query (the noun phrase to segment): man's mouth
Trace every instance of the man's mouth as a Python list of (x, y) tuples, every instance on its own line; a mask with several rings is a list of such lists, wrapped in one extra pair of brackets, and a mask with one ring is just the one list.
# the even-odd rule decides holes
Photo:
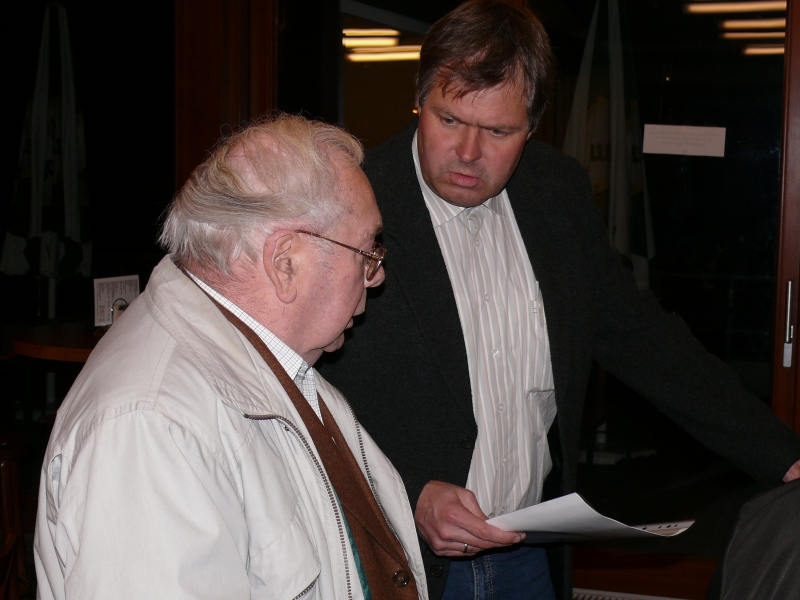
[(453, 183), (461, 187), (471, 188), (476, 187), (480, 183), (481, 179), (477, 177), (471, 175), (455, 172), (450, 172), (450, 178)]

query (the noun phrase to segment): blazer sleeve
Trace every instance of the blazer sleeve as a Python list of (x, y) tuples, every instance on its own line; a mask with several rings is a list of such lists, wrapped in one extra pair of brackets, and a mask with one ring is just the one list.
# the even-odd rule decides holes
[(575, 226), (583, 231), (584, 255), (591, 264), (595, 278), (591, 287), (594, 324), (593, 355), (599, 363), (649, 400), (697, 439), (714, 451), (728, 458), (752, 476), (760, 480), (778, 482), (795, 461), (800, 460), (800, 438), (776, 417), (766, 404), (746, 391), (735, 373), (722, 361), (705, 350), (677, 315), (666, 313), (651, 293), (638, 290), (630, 270), (624, 266), (618, 252), (609, 246), (605, 228), (588, 195), (584, 195), (572, 216)]

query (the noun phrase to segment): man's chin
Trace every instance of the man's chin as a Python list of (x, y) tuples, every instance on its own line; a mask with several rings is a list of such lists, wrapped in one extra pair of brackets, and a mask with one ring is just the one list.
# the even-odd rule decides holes
[(344, 332), (331, 343), (323, 348), (323, 352), (334, 352), (342, 347), (344, 343)]
[(474, 207), (482, 204), (491, 196), (486, 196), (486, 193), (482, 186), (478, 189), (470, 188), (466, 188), (452, 184), (443, 188), (440, 197), (450, 204), (461, 207), (468, 208)]

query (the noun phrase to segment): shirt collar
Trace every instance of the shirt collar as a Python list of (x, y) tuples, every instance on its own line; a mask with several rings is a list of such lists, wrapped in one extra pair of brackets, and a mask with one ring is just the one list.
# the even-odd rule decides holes
[[(419, 184), (427, 207), (430, 213), (434, 229), (458, 217), (466, 208), (453, 205), (440, 197), (429, 187), (422, 174), (420, 165), (417, 142), (417, 132), (415, 132), (412, 142), (412, 152), (415, 169)], [(485, 201), (482, 206), (501, 216), (506, 216), (505, 204), (502, 198), (508, 194), (504, 188), (501, 193)]]

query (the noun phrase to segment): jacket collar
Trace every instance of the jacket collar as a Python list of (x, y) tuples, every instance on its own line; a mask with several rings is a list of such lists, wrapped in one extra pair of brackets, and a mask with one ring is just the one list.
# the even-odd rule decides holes
[(270, 369), (248, 341), (232, 326), (202, 290), (175, 266), (170, 257), (166, 255), (153, 271), (143, 296), (153, 317), (174, 339), (195, 364), (219, 397), (226, 405), (245, 414), (261, 415), (274, 414), (295, 420), (296, 416), (287, 395)]

